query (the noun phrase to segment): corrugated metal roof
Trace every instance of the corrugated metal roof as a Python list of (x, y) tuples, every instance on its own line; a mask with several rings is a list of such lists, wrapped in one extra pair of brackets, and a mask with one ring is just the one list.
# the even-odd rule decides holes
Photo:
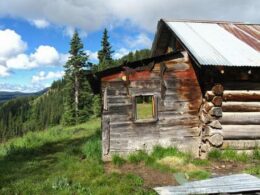
[(165, 22), (179, 38), (196, 59), (201, 65), (213, 65), (236, 66), (260, 66), (260, 38), (259, 40), (260, 32), (259, 25), (251, 25), (237, 24), (227, 23), (183, 22)]

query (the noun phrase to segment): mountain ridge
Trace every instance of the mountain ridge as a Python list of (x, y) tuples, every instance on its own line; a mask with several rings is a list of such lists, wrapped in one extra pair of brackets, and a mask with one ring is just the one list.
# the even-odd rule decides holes
[(6, 102), (6, 101), (20, 97), (37, 96), (41, 95), (48, 91), (49, 88), (46, 88), (42, 90), (37, 92), (33, 92), (31, 93), (27, 92), (13, 91), (14, 92), (10, 91), (0, 91), (0, 103)]

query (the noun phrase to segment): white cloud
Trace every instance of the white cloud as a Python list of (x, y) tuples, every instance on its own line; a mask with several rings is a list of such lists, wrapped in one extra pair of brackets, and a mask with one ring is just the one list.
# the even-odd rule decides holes
[(8, 73), (8, 68), (4, 67), (6, 66), (0, 65), (0, 77), (5, 77), (10, 75), (9, 71)]
[(5, 60), (9, 58), (17, 55), (25, 51), (27, 47), (27, 45), (21, 38), (21, 36), (14, 31), (9, 29), (4, 29), (6, 30), (0, 30), (0, 60)]
[[(71, 26), (67, 26), (63, 31), (64, 35), (71, 37), (72, 37), (76, 29), (75, 27)], [(82, 38), (87, 37), (87, 32), (84, 30), (78, 30), (79, 36)]]
[(28, 55), (24, 54), (20, 54), (16, 56), (7, 60), (6, 61), (6, 66), (10, 69), (29, 69), (37, 67), (38, 65), (35, 61), (31, 61), (31, 60)]
[(128, 49), (124, 48), (121, 48), (115, 52), (113, 56), (115, 59), (118, 59), (124, 56), (125, 55), (127, 55), (130, 51)]
[(60, 71), (54, 72), (51, 71), (47, 73), (44, 71), (39, 72), (37, 75), (32, 76), (32, 83), (38, 83), (42, 81), (51, 80), (56, 80), (62, 78), (64, 75), (64, 71)]
[(58, 51), (53, 47), (45, 45), (42, 45), (37, 48), (35, 52), (29, 55), (25, 54), (26, 53), (19, 54), (4, 61), (5, 64), (8, 69), (30, 69), (45, 66), (58, 66), (63, 65), (66, 61), (69, 55), (58, 53)]
[(152, 44), (152, 40), (148, 37), (149, 36), (143, 33), (141, 33), (135, 37), (131, 38), (130, 37), (126, 38), (126, 42), (128, 46), (129, 45), (132, 48), (138, 49), (145, 48), (150, 48)]
[(58, 52), (54, 47), (46, 45), (41, 45), (37, 48), (36, 48), (35, 52), (30, 54), (26, 54), (27, 43), (22, 40), (21, 36), (14, 31), (9, 29), (0, 30), (0, 43), (4, 43), (0, 45), (0, 77), (6, 76), (10, 76), (10, 69), (29, 69), (36, 68), (42, 66), (57, 66), (65, 64), (68, 58), (68, 54), (63, 54)]
[(60, 56), (59, 58), (59, 54), (55, 48), (47, 45), (42, 45), (37, 48), (35, 53), (34, 53), (30, 56), (37, 64), (48, 65), (54, 65), (58, 63)]
[(98, 62), (98, 53), (96, 50), (95, 52), (88, 50), (86, 50), (86, 53), (89, 57), (89, 61), (91, 61), (95, 63)]
[(22, 92), (37, 92), (45, 88), (51, 86), (49, 85), (44, 84), (40, 83), (37, 83), (25, 85), (16, 84), (4, 83), (0, 83), (0, 87), (1, 91), (8, 91), (13, 92), (17, 91)]
[(20, 18), (35, 20), (43, 18), (53, 24), (60, 26), (78, 28), (88, 32), (96, 30), (105, 27), (124, 25), (126, 21), (129, 21), (128, 25), (133, 24), (138, 27), (153, 32), (156, 30), (156, 23), (160, 18), (173, 19), (205, 19), (243, 21), (259, 23), (260, 19), (259, 9), (260, 5), (260, 1), (254, 0), (218, 0), (214, 1), (210, 0), (152, 0), (126, 0), (122, 1), (116, 0), (74, 0), (36, 0), (11, 0), (0, 0), (0, 16), (22, 17)]
[(34, 19), (36, 20), (31, 20), (31, 24), (35, 26), (40, 29), (41, 29), (47, 28), (50, 24), (49, 22), (43, 19)]

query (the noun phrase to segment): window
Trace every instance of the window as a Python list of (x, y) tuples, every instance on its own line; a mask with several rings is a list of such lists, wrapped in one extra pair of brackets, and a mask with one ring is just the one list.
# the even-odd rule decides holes
[(152, 122), (157, 120), (157, 104), (156, 97), (151, 95), (143, 95), (139, 96), (135, 96), (134, 101), (134, 114), (135, 122)]

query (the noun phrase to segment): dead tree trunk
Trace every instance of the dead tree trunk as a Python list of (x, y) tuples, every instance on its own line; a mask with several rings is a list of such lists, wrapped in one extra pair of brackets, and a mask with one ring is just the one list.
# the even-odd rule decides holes
[(79, 108), (78, 110), (79, 100), (79, 83), (78, 76), (79, 75), (75, 74), (75, 84), (74, 82), (75, 88), (74, 96), (75, 100), (75, 119), (77, 125), (78, 123), (78, 112)]

